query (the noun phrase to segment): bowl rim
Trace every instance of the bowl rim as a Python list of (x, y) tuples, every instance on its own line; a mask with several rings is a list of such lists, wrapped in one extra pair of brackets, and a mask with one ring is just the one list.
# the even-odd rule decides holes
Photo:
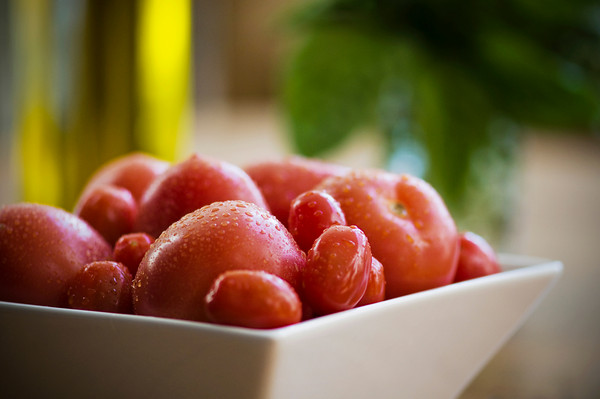
[(537, 257), (503, 253), (499, 253), (498, 258), (502, 269), (500, 273), (454, 283), (443, 286), (355, 308), (302, 321), (291, 325), (269, 329), (257, 329), (245, 327), (222, 325), (212, 323), (144, 315), (114, 313), (63, 308), (11, 302), (0, 301), (0, 310), (24, 311), (34, 313), (42, 312), (49, 315), (72, 317), (81, 317), (129, 322), (177, 328), (190, 329), (212, 334), (221, 334), (239, 338), (257, 339), (268, 341), (276, 341), (311, 330), (318, 329), (343, 320), (358, 317), (363, 313), (380, 312), (385, 311), (390, 307), (407, 306), (416, 301), (426, 300), (432, 296), (464, 289), (470, 286), (492, 284), (501, 279), (506, 279), (542, 273), (559, 276), (563, 271), (563, 265), (561, 261)]

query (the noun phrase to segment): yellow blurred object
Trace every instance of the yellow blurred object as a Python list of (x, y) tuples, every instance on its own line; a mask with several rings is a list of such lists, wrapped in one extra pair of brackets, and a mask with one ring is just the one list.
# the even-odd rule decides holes
[(122, 1), (116, 0), (88, 0), (81, 3), (29, 0), (11, 2), (14, 18), (16, 67), (18, 74), (16, 140), (20, 158), (22, 200), (56, 205), (71, 209), (87, 179), (103, 163), (117, 156), (133, 151), (143, 151), (168, 160), (180, 157), (180, 149), (186, 149), (191, 95), (192, 14), (190, 0), (159, 1), (153, 0)]
[(159, 0), (147, 0), (139, 3), (139, 22), (137, 32), (139, 43), (136, 54), (138, 69), (137, 79), (139, 91), (140, 104), (137, 133), (141, 148), (164, 159), (172, 160), (178, 156), (182, 149), (187, 148), (189, 137), (185, 136), (190, 92), (191, 34), (191, 4), (189, 0), (174, 0), (167, 2)]
[(19, 72), (21, 77), (18, 87), (19, 92), (16, 121), (16, 126), (19, 131), (18, 155), (22, 165), (21, 178), (22, 183), (21, 188), (25, 200), (48, 203), (58, 203), (61, 199), (60, 189), (62, 181), (58, 163), (61, 158), (59, 144), (60, 138), (56, 126), (56, 120), (51, 110), (49, 69), (52, 59), (49, 45), (51, 41), (50, 8), (47, 2), (41, 2), (33, 0), (13, 1), (14, 8), (17, 53), (15, 54), (18, 65), (22, 65)]

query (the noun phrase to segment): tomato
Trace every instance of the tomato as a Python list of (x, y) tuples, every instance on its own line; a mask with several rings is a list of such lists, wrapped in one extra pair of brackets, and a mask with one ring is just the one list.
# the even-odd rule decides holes
[(371, 269), (370, 269), (367, 287), (365, 293), (357, 305), (358, 306), (362, 306), (383, 301), (385, 298), (385, 279), (383, 265), (376, 258), (372, 258)]
[(273, 274), (258, 270), (234, 270), (225, 272), (218, 277), (212, 285), (206, 297), (206, 312), (210, 320), (216, 323), (263, 329), (281, 327), (299, 322), (302, 317), (302, 305), (296, 292), (286, 281)]
[(241, 200), (253, 203), (266, 209), (268, 207), (259, 189), (249, 176), (240, 168), (232, 164), (196, 154), (193, 154), (184, 161), (171, 167), (154, 181), (147, 190), (140, 203), (138, 217), (134, 231), (145, 232), (156, 238), (165, 229), (185, 215), (206, 205), (216, 202), (230, 200)]
[(100, 185), (110, 185), (125, 188), (130, 192), (138, 203), (147, 188), (154, 179), (165, 171), (169, 167), (169, 163), (144, 153), (130, 153), (114, 159), (108, 162), (99, 168), (88, 181), (80, 197), (86, 196), (88, 192)]
[(372, 259), (371, 250), (366, 236), (357, 226), (340, 226), (336, 225), (327, 228), (316, 241), (308, 253), (306, 266), (302, 275), (303, 289), (302, 294), (304, 299), (317, 314), (328, 314), (352, 308), (360, 301), (366, 291)]
[(459, 246), (456, 226), (443, 200), (434, 188), (426, 182), (414, 176), (394, 174), (378, 170), (362, 171), (356, 170), (342, 177), (329, 179), (317, 188), (330, 194), (339, 202), (348, 223), (358, 226), (368, 237), (374, 256), (383, 264), (386, 283), (386, 298), (392, 298), (445, 285), (451, 283), (456, 270)]
[(117, 241), (113, 249), (114, 260), (125, 265), (133, 276), (135, 276), (140, 263), (150, 246), (154, 242), (154, 238), (145, 233), (131, 233), (121, 236)]
[(93, 188), (82, 198), (75, 208), (74, 213), (87, 222), (93, 227), (113, 246), (119, 237), (132, 231), (136, 217), (137, 211), (137, 204), (131, 194), (127, 189), (120, 187), (108, 185), (100, 185)]
[(460, 252), (456, 274), (454, 280), (456, 282), (484, 276), (500, 272), (501, 270), (495, 251), (487, 241), (482, 237), (472, 232), (465, 232), (460, 234)]
[(132, 313), (132, 304), (131, 289), (132, 277), (129, 271), (123, 264), (112, 261), (97, 261), (88, 264), (77, 273), (72, 279), (69, 284), (68, 293), (68, 307), (76, 309), (120, 313)]
[(333, 225), (346, 225), (346, 220), (339, 204), (333, 197), (326, 193), (318, 191), (307, 191), (297, 197), (291, 202), (288, 223), (288, 228), (295, 240), (304, 251), (308, 251), (312, 246), (314, 242), (322, 233), (327, 228)]
[(300, 274), (306, 263), (306, 257), (285, 227), (269, 212), (255, 204), (237, 200), (213, 203), (186, 215), (167, 229), (155, 241), (140, 264), (133, 286), (135, 311), (139, 314), (203, 321), (207, 320), (203, 303), (210, 286), (217, 277), (228, 270), (261, 270), (280, 276), (296, 289), (300, 284)]
[(112, 249), (102, 236), (81, 219), (67, 211), (47, 205), (23, 203), (4, 206), (0, 211), (0, 300), (50, 306), (67, 306), (67, 286), (72, 277), (86, 264), (93, 261), (111, 259)]
[(248, 165), (244, 169), (256, 183), (263, 194), (271, 212), (287, 227), (291, 201), (303, 192), (310, 190), (325, 179), (331, 176), (339, 176), (348, 172), (350, 168), (314, 159), (310, 159), (298, 156), (293, 156), (280, 160), (264, 161)]

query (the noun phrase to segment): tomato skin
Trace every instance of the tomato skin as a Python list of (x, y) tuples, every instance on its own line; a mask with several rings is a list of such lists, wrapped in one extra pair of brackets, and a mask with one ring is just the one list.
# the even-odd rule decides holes
[(129, 271), (123, 264), (112, 261), (98, 261), (87, 264), (75, 275), (70, 282), (68, 290), (68, 306), (73, 309), (120, 313), (132, 313), (132, 300), (131, 291), (132, 277)]
[(138, 203), (148, 187), (155, 178), (166, 170), (170, 166), (169, 162), (158, 159), (150, 155), (138, 152), (133, 152), (114, 159), (104, 164), (91, 176), (83, 190), (80, 198), (85, 197), (88, 193), (96, 187), (102, 185), (111, 185), (128, 189)]
[(492, 274), (499, 273), (501, 269), (495, 251), (483, 237), (472, 232), (462, 232), (459, 237), (460, 243), (460, 251), (457, 269), (454, 281), (457, 282), (467, 280)]
[(357, 305), (358, 306), (362, 306), (383, 301), (385, 298), (385, 278), (383, 266), (377, 259), (373, 257), (369, 274), (367, 287), (365, 293)]
[(251, 270), (263, 270), (281, 277), (296, 289), (300, 284), (300, 274), (306, 263), (306, 256), (297, 245), (288, 231), (272, 214), (257, 205), (243, 201), (225, 201), (213, 203), (186, 215), (161, 234), (147, 252), (138, 269), (133, 286), (135, 312), (139, 314), (190, 320), (206, 321), (207, 317), (203, 305), (205, 296), (214, 280), (225, 271), (238, 269)]
[(310, 190), (327, 178), (333, 176), (340, 176), (348, 172), (349, 168), (339, 165), (315, 159), (311, 159), (298, 156), (291, 156), (284, 159), (260, 162), (248, 165), (244, 169), (256, 183), (260, 189), (272, 213), (287, 227), (291, 201), (303, 192)]
[(87, 222), (93, 227), (113, 246), (119, 237), (132, 231), (137, 213), (137, 204), (133, 196), (127, 189), (120, 187), (108, 185), (99, 185), (88, 192), (75, 207), (74, 213)]
[(302, 250), (306, 252), (311, 248), (314, 242), (322, 233), (327, 228), (333, 225), (346, 225), (346, 220), (339, 204), (335, 199), (328, 194), (323, 192), (311, 190), (299, 195), (291, 202), (288, 223), (288, 228), (294, 238)]
[(392, 298), (449, 284), (453, 281), (458, 259), (459, 246), (456, 225), (441, 197), (433, 187), (421, 179), (407, 174), (400, 175), (378, 170), (361, 171), (356, 170), (340, 178), (331, 178), (316, 188), (329, 193), (340, 203), (348, 224), (356, 225), (365, 232), (369, 240), (374, 256), (383, 264), (386, 283), (386, 298)]
[(112, 255), (112, 249), (100, 234), (78, 217), (64, 210), (46, 205), (27, 203), (20, 203), (6, 206), (0, 209), (0, 300), (14, 302), (51, 306), (64, 307), (68, 303), (66, 294), (69, 281), (86, 264), (92, 261), (110, 259)]
[(130, 233), (122, 236), (118, 239), (114, 246), (113, 255), (115, 261), (125, 265), (133, 276), (135, 276), (138, 268), (145, 254), (155, 240), (153, 237), (145, 233)]
[(172, 166), (155, 180), (148, 188), (140, 202), (138, 216), (134, 230), (147, 233), (154, 237), (158, 237), (165, 229), (185, 215), (211, 203), (229, 200), (241, 200), (254, 203), (263, 208), (269, 209), (259, 189), (251, 178), (241, 169), (233, 164), (208, 157), (193, 154), (181, 163)]
[(316, 314), (328, 314), (353, 308), (363, 296), (367, 287), (372, 259), (371, 250), (367, 238), (363, 232), (355, 226), (340, 226), (336, 225), (326, 229), (316, 241), (308, 253), (306, 266), (302, 275), (303, 287), (302, 295), (304, 299)]
[(273, 274), (258, 270), (232, 270), (223, 273), (213, 283), (205, 299), (206, 312), (210, 321), (215, 323), (262, 329), (275, 328), (297, 323), (302, 319), (302, 305), (296, 292), (286, 281)]

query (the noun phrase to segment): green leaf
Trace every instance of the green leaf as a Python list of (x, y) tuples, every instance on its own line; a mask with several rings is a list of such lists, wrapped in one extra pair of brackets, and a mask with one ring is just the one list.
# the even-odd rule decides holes
[(577, 65), (560, 58), (544, 49), (541, 45), (521, 35), (502, 30), (489, 32), (482, 36), (483, 64), (479, 69), (479, 75), (483, 77), (490, 93), (490, 97), (501, 111), (515, 120), (523, 124), (540, 127), (580, 129), (596, 129), (600, 120), (600, 88), (596, 77), (586, 73)]
[(293, 59), (284, 80), (283, 95), (284, 108), (295, 148), (300, 153), (307, 156), (318, 155), (338, 146), (358, 128), (373, 120), (374, 108), (382, 77), (386, 47), (383, 41), (346, 29), (338, 29), (322, 29), (314, 32)]
[(422, 68), (415, 85), (414, 115), (415, 125), (414, 133), (422, 142), (428, 155), (428, 166), (425, 178), (441, 193), (451, 208), (457, 210), (459, 206), (463, 206), (462, 201), (465, 190), (470, 182), (470, 162), (474, 153), (489, 143), (488, 132), (494, 113), (486, 94), (468, 74), (456, 65), (436, 63), (432, 58), (423, 62)]

